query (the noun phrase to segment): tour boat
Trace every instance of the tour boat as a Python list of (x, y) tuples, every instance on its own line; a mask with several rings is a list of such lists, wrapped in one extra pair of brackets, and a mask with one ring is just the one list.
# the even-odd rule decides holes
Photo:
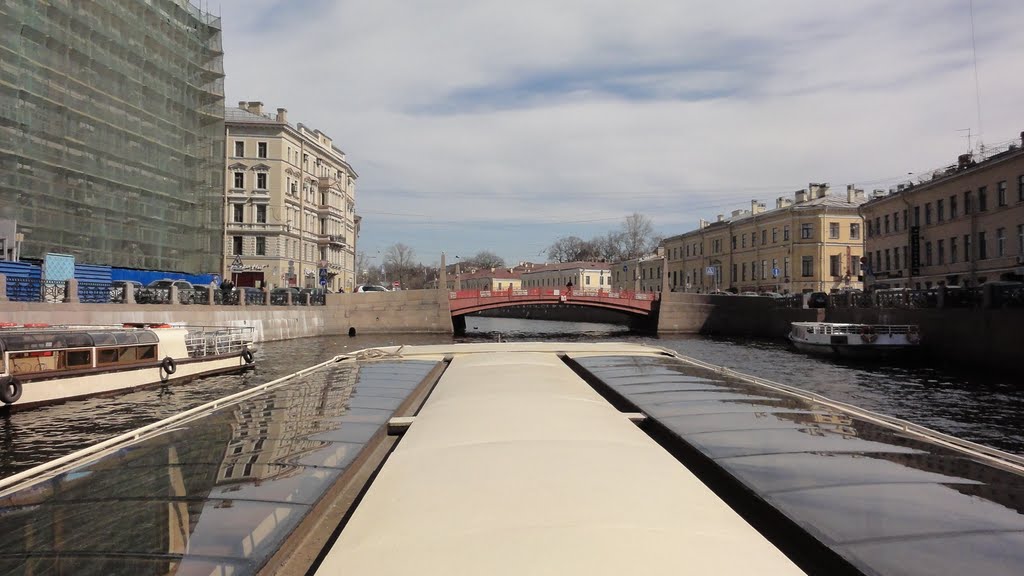
[(1019, 576), (1024, 559), (1024, 458), (793, 388), (650, 346), (616, 343), (549, 342), (397, 346), (351, 352), (0, 479), (0, 516), (5, 530), (0, 574), (332, 575), (569, 574), (862, 575), (949, 576), (966, 574)]
[(806, 353), (853, 358), (877, 357), (907, 352), (917, 348), (921, 339), (917, 325), (884, 325), (817, 322), (792, 322), (789, 339), (798, 350)]
[(38, 324), (2, 324), (0, 328), (0, 399), (4, 406), (24, 408), (89, 396), (108, 394), (155, 385), (162, 385), (217, 373), (244, 371), (253, 367), (253, 327), (197, 327), (144, 324), (127, 324), (120, 326), (50, 326)]

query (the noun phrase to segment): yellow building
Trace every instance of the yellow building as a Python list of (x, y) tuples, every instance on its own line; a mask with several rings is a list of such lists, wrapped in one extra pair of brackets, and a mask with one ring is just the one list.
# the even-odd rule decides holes
[(859, 261), (863, 251), (862, 220), (857, 208), (865, 202), (864, 192), (849, 185), (845, 195), (831, 194), (827, 184), (810, 184), (809, 189), (796, 192), (794, 199), (779, 197), (774, 209), (768, 210), (763, 202), (752, 201), (750, 210), (735, 210), (728, 219), (721, 214), (714, 223), (701, 220), (699, 229), (665, 239), (662, 244), (667, 262), (668, 281), (671, 290), (708, 293), (716, 290), (794, 293), (863, 288)]
[(238, 107), (225, 110), (227, 172), (225, 186), (225, 277), (232, 277), (238, 286), (284, 286), (319, 287), (321, 267), (326, 270), (327, 289), (352, 291), (355, 284), (355, 258), (358, 218), (355, 214), (355, 182), (357, 175), (348, 163), (344, 153), (322, 132), (288, 122), (286, 109), (279, 108), (274, 116), (264, 114), (261, 102), (240, 102)]
[(877, 287), (924, 288), (941, 285), (974, 286), (988, 281), (1009, 280), (1024, 280), (1024, 149), (1018, 140), (1012, 147), (981, 162), (974, 162), (969, 155), (962, 155), (957, 164), (934, 172), (928, 182), (896, 189), (887, 195), (880, 191), (861, 209), (867, 226), (866, 259), (870, 269), (869, 281)]
[(462, 273), (460, 279), (462, 289), (471, 290), (490, 290), (501, 291), (521, 288), (521, 281), (520, 274), (511, 270), (503, 268), (479, 269), (471, 273)]
[(611, 265), (601, 262), (566, 262), (535, 267), (521, 274), (522, 288), (564, 289), (568, 283), (572, 283), (574, 291), (584, 291), (611, 290)]
[(617, 262), (611, 267), (612, 281), (612, 290), (617, 291), (624, 290), (642, 292), (660, 292), (662, 287), (662, 273), (665, 262), (663, 254), (663, 248), (659, 247), (656, 254), (647, 255), (640, 258)]

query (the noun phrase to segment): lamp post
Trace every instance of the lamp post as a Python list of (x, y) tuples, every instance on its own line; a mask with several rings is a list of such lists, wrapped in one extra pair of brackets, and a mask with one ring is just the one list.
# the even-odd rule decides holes
[(461, 264), (460, 260), (460, 256), (456, 255), (456, 267), (455, 274), (456, 272), (455, 287), (456, 291), (461, 290), (461, 279), (460, 275), (461, 271), (460, 264)]

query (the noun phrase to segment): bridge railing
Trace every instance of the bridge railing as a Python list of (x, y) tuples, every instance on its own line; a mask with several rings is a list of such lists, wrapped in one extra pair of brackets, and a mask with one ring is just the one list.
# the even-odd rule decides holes
[(528, 288), (526, 289), (487, 290), (467, 290), (449, 291), (449, 300), (488, 298), (541, 297), (559, 298), (564, 295), (568, 298), (577, 297), (583, 297), (605, 299), (654, 301), (659, 299), (660, 293), (654, 292), (619, 291), (595, 290), (575, 290), (536, 288)]

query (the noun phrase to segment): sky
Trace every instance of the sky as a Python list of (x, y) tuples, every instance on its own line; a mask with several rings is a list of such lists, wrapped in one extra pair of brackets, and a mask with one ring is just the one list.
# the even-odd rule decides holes
[(852, 184), (867, 190), (886, 188), (950, 164), (980, 142), (990, 149), (1019, 137), (1024, 127), (1024, 33), (1024, 1), (976, 0), (972, 13), (970, 0), (736, 1), (475, 0), (469, 1), (225, 0), (208, 8), (222, 16), (227, 102), (261, 100), (267, 109), (288, 108), (290, 119), (330, 135), (358, 174), (355, 211), (363, 217), (357, 249), (379, 263), (388, 246), (400, 242), (412, 247), (424, 265), (488, 250), (510, 262), (544, 261), (547, 247), (560, 236), (594, 237), (616, 228), (635, 211), (652, 219), (656, 233), (669, 237), (762, 199), (769, 207), (812, 182), (829, 182), (836, 193)]

